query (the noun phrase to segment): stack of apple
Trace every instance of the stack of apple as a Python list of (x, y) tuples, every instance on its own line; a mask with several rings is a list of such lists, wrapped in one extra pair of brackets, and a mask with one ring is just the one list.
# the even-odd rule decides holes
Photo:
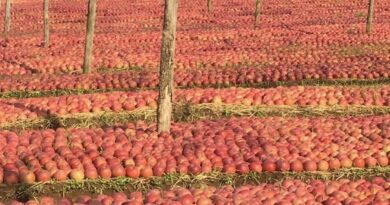
[(208, 186), (201, 188), (177, 188), (166, 190), (153, 189), (144, 194), (140, 192), (118, 192), (107, 195), (102, 194), (97, 196), (81, 195), (74, 199), (68, 198), (64, 198), (57, 200), (50, 197), (45, 197), (35, 200), (31, 200), (25, 203), (14, 201), (9, 204), (14, 205), (36, 205), (40, 204), (51, 205), (59, 204), (64, 205), (91, 205), (98, 204), (107, 205), (112, 204), (131, 205), (154, 204), (190, 205), (194, 204), (199, 205), (218, 205), (235, 204), (239, 205), (254, 204), (276, 204), (280, 205), (295, 204), (322, 204), (329, 205), (340, 204), (355, 205), (359, 204), (364, 205), (374, 204), (381, 205), (387, 205), (390, 199), (390, 179), (376, 177), (369, 181), (361, 179), (356, 181), (347, 180), (327, 181), (314, 180), (307, 183), (299, 180), (287, 180), (278, 185), (273, 184), (243, 185), (236, 187), (227, 186), (221, 187)]
[[(265, 15), (260, 27), (253, 29), (253, 2), (227, 2), (219, 1), (213, 2), (213, 17), (206, 12), (204, 2), (181, 2), (179, 33), (177, 45), (177, 69), (204, 67), (228, 66), (266, 63), (266, 74), (272, 79), (296, 79), (323, 76), (328, 79), (349, 77), (371, 79), (389, 76), (389, 66), (388, 44), (385, 40), (389, 29), (386, 13), (390, 6), (388, 3), (378, 2), (376, 13), (378, 18), (374, 36), (364, 35), (364, 25), (356, 15), (367, 7), (359, 2), (334, 4), (317, 1), (308, 4), (300, 2), (292, 6), (286, 1), (274, 1), (263, 6), (262, 10)], [(7, 64), (0, 66), (0, 74), (28, 74), (32, 72), (47, 73), (80, 71), (82, 66), (83, 44), (85, 32), (85, 17), (86, 3), (82, 1), (74, 1), (71, 6), (65, 2), (53, 2), (50, 8), (52, 33), (51, 38), (51, 46), (47, 48), (39, 47), (42, 41), (41, 32), (41, 12), (41, 3), (37, 0), (13, 5), (13, 27), (7, 46), (0, 46), (0, 52), (5, 54), (1, 60)], [(94, 49), (94, 67), (117, 68), (136, 66), (157, 69), (160, 50), (162, 3), (132, 2), (118, 0), (113, 3), (99, 2), (98, 7), (98, 16)]]
[[(192, 104), (213, 103), (218, 104), (222, 103), (227, 104), (240, 104), (248, 106), (257, 106), (261, 105), (268, 106), (280, 105), (299, 106), (331, 106), (335, 105), (344, 106), (356, 105), (373, 106), (390, 106), (390, 99), (388, 96), (390, 93), (390, 86), (385, 86), (374, 88), (342, 87), (312, 87), (295, 86), (291, 87), (280, 87), (264, 89), (247, 88), (207, 89), (197, 89), (175, 90), (175, 102), (179, 103), (184, 102), (188, 102)], [(116, 112), (131, 111), (137, 108), (146, 108), (144, 107), (157, 108), (158, 91), (121, 92), (116, 92), (66, 96), (19, 99), (10, 99), (0, 100), (2, 102), (17, 106), (21, 106), (32, 111), (43, 114), (55, 114), (60, 115), (80, 113), (91, 113), (103, 111), (112, 112)]]
[(124, 127), (81, 129), (34, 130), (18, 133), (7, 131), (0, 132), (0, 182), (9, 184), (43, 182), (53, 179), (60, 181), (71, 179), (78, 181), (99, 178), (108, 179), (127, 176), (136, 179), (140, 177), (147, 178), (177, 172), (185, 174), (205, 174), (217, 169), (226, 173), (246, 174), (251, 171), (258, 172), (292, 171), (296, 172), (309, 171), (327, 171), (353, 167), (368, 168), (379, 166), (385, 167), (389, 165), (390, 149), (390, 116), (378, 116), (374, 117), (316, 118), (235, 118), (213, 121), (207, 120), (190, 123), (174, 123), (170, 134), (157, 134), (155, 125), (149, 125), (143, 122), (131, 123)]
[[(109, 73), (98, 73), (87, 75), (39, 75), (20, 77), (3, 78), (0, 82), (0, 90), (3, 92), (26, 91), (39, 91), (65, 89), (116, 89), (155, 88), (159, 85), (158, 72), (147, 70), (149, 71), (135, 72)], [(253, 85), (261, 83), (280, 81), (292, 81), (310, 79), (348, 78), (354, 79), (359, 78), (365, 78), (366, 74), (361, 76), (353, 73), (347, 73), (333, 72), (335, 75), (324, 72), (317, 74), (314, 69), (306, 70), (302, 66), (298, 72), (288, 72), (277, 69), (259, 69), (251, 67), (239, 69), (227, 68), (214, 68), (216, 67), (202, 70), (177, 70), (175, 76), (175, 85), (181, 87), (203, 87), (220, 85), (223, 86), (246, 85)], [(371, 76), (375, 78), (384, 77), (388, 77), (390, 69), (383, 67), (382, 71)]]
[(0, 102), (0, 124), (17, 121), (24, 120), (34, 120), (38, 118), (38, 114), (35, 112), (23, 106), (19, 106), (12, 103), (2, 102)]

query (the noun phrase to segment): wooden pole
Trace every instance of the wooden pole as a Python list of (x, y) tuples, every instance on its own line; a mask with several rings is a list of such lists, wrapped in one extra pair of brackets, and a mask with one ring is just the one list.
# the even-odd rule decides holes
[(44, 9), (44, 13), (43, 17), (44, 23), (44, 47), (47, 47), (49, 44), (49, 0), (44, 0), (44, 6), (43, 4)]
[(261, 0), (256, 0), (256, 4), (255, 15), (255, 24), (256, 26), (259, 22), (260, 18), (259, 19), (260, 15), (261, 5)]
[(212, 0), (207, 0), (208, 11), (210, 14), (212, 7)]
[(170, 127), (172, 115), (173, 87), (174, 70), (175, 48), (176, 30), (177, 18), (178, 0), (165, 0), (164, 18), (163, 29), (162, 42), (160, 62), (160, 77), (159, 88), (158, 111), (157, 118), (158, 132), (170, 132)]
[(372, 23), (374, 14), (374, 0), (369, 0), (368, 14), (367, 19), (366, 32), (369, 34), (371, 34), (372, 27)]
[(6, 39), (9, 31), (10, 31), (11, 17), (11, 6), (12, 2), (11, 0), (7, 0), (6, 3), (5, 11), (4, 24), (4, 30), (3, 32)]
[(94, 31), (96, 15), (96, 0), (89, 0), (88, 7), (87, 27), (86, 30), (85, 49), (84, 54), (83, 73), (87, 74), (88, 73), (89, 73), (91, 69), (92, 59), (93, 41), (94, 35)]

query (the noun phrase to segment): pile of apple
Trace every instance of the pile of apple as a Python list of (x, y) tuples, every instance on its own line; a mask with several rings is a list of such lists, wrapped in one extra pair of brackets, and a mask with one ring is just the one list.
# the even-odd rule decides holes
[[(197, 89), (175, 90), (175, 103), (189, 103), (194, 105), (206, 103), (223, 104), (240, 104), (246, 106), (279, 106), (283, 105), (292, 106), (384, 106), (390, 106), (390, 86), (385, 86), (374, 88), (342, 87), (330, 87), (295, 86), (291, 87), (280, 87), (263, 89), (249, 88), (237, 88), (233, 87), (224, 89)], [(139, 108), (149, 108), (153, 109), (157, 108), (158, 91), (123, 92), (116, 92), (52, 97), (30, 98), (20, 99), (6, 99), (0, 100), (0, 116), (3, 109), (3, 117), (0, 122), (11, 122), (17, 120), (33, 120), (39, 117), (44, 117), (54, 115), (60, 116), (70, 114), (89, 113), (112, 112), (123, 112), (132, 111)]]
[(22, 106), (20, 107), (12, 103), (2, 102), (0, 102), (0, 125), (4, 123), (17, 121), (24, 120), (34, 120), (38, 118), (38, 114), (35, 112)]
[(299, 180), (289, 180), (283, 181), (280, 185), (270, 184), (248, 185), (242, 185), (237, 187), (227, 186), (221, 187), (207, 186), (203, 188), (177, 188), (166, 190), (153, 189), (144, 194), (140, 192), (118, 192), (107, 195), (101, 194), (96, 196), (82, 195), (74, 199), (69, 198), (55, 199), (51, 197), (45, 197), (35, 200), (31, 200), (25, 203), (13, 201), (9, 205), (36, 205), (40, 204), (51, 205), (59, 204), (64, 205), (93, 205), (97, 204), (108, 205), (112, 204), (131, 205), (154, 204), (163, 205), (190, 205), (194, 204), (199, 205), (234, 205), (259, 204), (270, 205), (275, 204), (279, 205), (298, 204), (316, 204), (333, 205), (337, 204), (356, 205), (367, 205), (372, 204), (383, 205), (387, 205), (390, 198), (390, 179), (376, 177), (369, 181), (361, 179), (356, 181), (347, 180), (331, 181), (326, 181), (314, 180), (307, 183)]
[(327, 171), (354, 167), (363, 168), (389, 165), (390, 149), (390, 116), (377, 116), (375, 117), (315, 118), (235, 118), (213, 121), (207, 120), (190, 123), (174, 123), (170, 134), (157, 134), (155, 125), (149, 125), (143, 122), (131, 123), (124, 127), (81, 129), (34, 130), (18, 133), (7, 131), (0, 132), (0, 183), (12, 184), (20, 182), (29, 184), (53, 179), (59, 181), (70, 179), (78, 181), (101, 178), (108, 179), (127, 176), (136, 179), (140, 177), (147, 178), (177, 172), (185, 174), (195, 174), (208, 173), (215, 169), (228, 173), (246, 174), (251, 171), (258, 172), (292, 171), (296, 172), (309, 171)]
[[(124, 89), (147, 88), (154, 88), (158, 87), (159, 81), (159, 75), (157, 71), (147, 70), (149, 71), (135, 72), (107, 73), (98, 73), (86, 75), (38, 75), (19, 77), (4, 78), (0, 80), (0, 90), (3, 92), (28, 91), (42, 91), (68, 89), (80, 89), (84, 90), (93, 89)], [(251, 67), (247, 68), (236, 69), (230, 68), (212, 68), (200, 70), (178, 70), (175, 74), (175, 85), (181, 87), (203, 87), (220, 85), (223, 86), (246, 85), (251, 85), (269, 82), (284, 81), (294, 81), (312, 79), (329, 79), (328, 73), (324, 72), (320, 74), (316, 74), (314, 70), (305, 70), (304, 66), (295, 72), (288, 72), (275, 69), (261, 69)], [(390, 67), (388, 68), (383, 68), (383, 72), (378, 73), (374, 78), (384, 77), (388, 77), (390, 73)], [(337, 75), (330, 78), (349, 78), (354, 79), (361, 77), (353, 74)]]
[[(246, 65), (264, 66), (264, 73), (274, 80), (291, 80), (323, 77), (327, 79), (342, 78), (356, 78), (373, 79), (389, 76), (389, 61), (387, 35), (389, 28), (386, 13), (390, 5), (385, 2), (378, 3), (376, 12), (377, 22), (372, 36), (364, 35), (364, 22), (355, 16), (367, 6), (358, 2), (334, 4), (317, 1), (308, 4), (304, 3), (290, 4), (284, 1), (274, 1), (263, 5), (261, 27), (253, 28), (254, 2), (227, 2), (219, 1), (213, 2), (213, 15), (207, 14), (205, 2), (181, 2), (180, 19), (177, 41), (177, 69), (212, 67), (230, 67)], [(63, 2), (52, 2), (51, 7), (51, 46), (47, 48), (39, 47), (42, 41), (41, 30), (41, 3), (37, 0), (14, 5), (12, 31), (8, 43), (0, 42), (5, 45), (0, 47), (0, 73), (5, 75), (39, 73), (73, 72), (81, 70), (84, 43), (86, 2), (82, 1), (75, 1), (70, 5)], [(137, 66), (156, 69), (159, 65), (162, 16), (162, 2), (131, 2), (118, 0), (113, 3), (99, 2), (98, 6), (93, 67), (118, 68)]]
[[(264, 89), (247, 88), (205, 89), (197, 89), (175, 90), (175, 103), (188, 102), (192, 104), (213, 103), (218, 104), (222, 103), (227, 104), (242, 104), (248, 106), (256, 106), (260, 105), (269, 106), (278, 105), (301, 106), (331, 106), (335, 105), (344, 106), (356, 105), (375, 106), (390, 106), (390, 86), (384, 86), (377, 88), (337, 87), (312, 87), (295, 86), (291, 87), (280, 87)], [(157, 108), (158, 91), (121, 92), (116, 92), (66, 96), (18, 99), (8, 99), (0, 101), (16, 106), (20, 106), (35, 112), (45, 114), (53, 114), (60, 115), (80, 113), (91, 113), (103, 111), (117, 112), (130, 111), (139, 108), (149, 107), (153, 108)]]

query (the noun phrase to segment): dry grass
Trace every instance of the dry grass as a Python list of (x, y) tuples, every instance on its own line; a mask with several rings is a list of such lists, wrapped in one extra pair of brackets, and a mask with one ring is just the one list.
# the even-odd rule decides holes
[[(195, 105), (182, 103), (174, 105), (174, 121), (192, 121), (204, 119), (217, 119), (227, 117), (239, 116), (254, 117), (262, 117), (279, 116), (286, 117), (305, 116), (303, 117), (318, 116), (328, 117), (337, 116), (359, 116), (382, 115), (390, 114), (390, 107), (386, 106), (285, 106), (283, 105), (279, 106), (275, 105), (271, 106), (248, 106), (240, 104), (220, 104), (208, 103)], [(119, 124), (123, 124), (134, 121), (141, 120), (149, 122), (154, 122), (156, 118), (156, 109), (147, 107), (131, 111), (115, 112), (82, 113), (69, 115), (55, 116), (33, 120), (28, 120), (5, 123), (0, 126), (0, 129), (12, 130), (39, 129), (53, 128), (53, 129), (61, 127), (66, 128), (80, 128), (103, 127), (111, 126)]]

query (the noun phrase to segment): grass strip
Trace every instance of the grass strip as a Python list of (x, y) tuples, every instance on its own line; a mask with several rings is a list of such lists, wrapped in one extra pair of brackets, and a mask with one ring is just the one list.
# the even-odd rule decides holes
[[(208, 88), (228, 88), (234, 86), (234, 87), (251, 88), (271, 88), (281, 86), (287, 87), (294, 86), (338, 86), (361, 87), (380, 87), (386, 85), (390, 85), (390, 78), (382, 78), (384, 79), (370, 80), (349, 79), (327, 80), (311, 79), (307, 80), (295, 81), (282, 81), (272, 82), (252, 83), (228, 84), (195, 85), (191, 86), (177, 86), (178, 89)], [(0, 98), (18, 98), (16, 99), (25, 98), (33, 98), (40, 97), (72, 95), (77, 95), (99, 93), (104, 93), (116, 91), (132, 91), (153, 90), (157, 90), (157, 87), (144, 87), (142, 88), (121, 88), (99, 89), (59, 89), (53, 90), (31, 91), (22, 90), (18, 91), (14, 91), (0, 92)]]
[[(274, 116), (289, 117), (296, 117), (301, 116), (305, 117), (318, 116), (326, 117), (343, 116), (360, 116), (383, 115), (390, 114), (390, 107), (386, 106), (283, 106), (248, 106), (240, 104), (221, 104), (207, 103), (194, 105), (193, 104), (175, 104), (173, 116), (175, 122), (187, 122), (205, 119), (217, 119), (227, 117), (239, 117), (243, 116), (250, 117), (270, 117)], [(67, 128), (78, 128), (105, 127), (119, 124), (123, 124), (134, 121), (141, 120), (149, 122), (155, 122), (156, 118), (156, 108), (145, 107), (131, 111), (115, 112), (105, 112), (85, 113), (57, 116), (49, 116), (44, 118), (40, 118), (36, 120), (27, 120), (5, 123), (0, 126), (0, 129), (7, 130), (12, 130), (19, 131), (27, 129), (45, 129), (50, 128), (55, 129), (60, 127)]]
[(218, 171), (213, 171), (209, 173), (203, 173), (198, 175), (174, 173), (166, 174), (161, 177), (152, 177), (148, 179), (142, 178), (134, 179), (126, 177), (115, 178), (108, 180), (101, 179), (80, 181), (68, 180), (64, 182), (51, 181), (45, 182), (41, 182), (30, 185), (22, 184), (10, 185), (0, 184), (0, 200), (4, 201), (17, 198), (26, 200), (45, 195), (60, 197), (68, 196), (77, 193), (78, 196), (81, 193), (93, 193), (97, 194), (108, 193), (114, 191), (139, 191), (146, 192), (152, 189), (163, 189), (179, 187), (190, 188), (199, 188), (203, 186), (211, 185), (219, 187), (227, 185), (238, 186), (245, 184), (278, 183), (288, 179), (298, 179), (306, 182), (314, 179), (327, 180), (331, 180), (348, 179), (352, 180), (363, 179), (369, 179), (373, 177), (390, 177), (390, 166), (385, 167), (378, 167), (362, 169), (360, 168), (351, 168), (325, 172), (324, 171), (304, 172), (263, 172), (259, 173), (255, 172), (250, 172), (246, 174), (229, 174)]

